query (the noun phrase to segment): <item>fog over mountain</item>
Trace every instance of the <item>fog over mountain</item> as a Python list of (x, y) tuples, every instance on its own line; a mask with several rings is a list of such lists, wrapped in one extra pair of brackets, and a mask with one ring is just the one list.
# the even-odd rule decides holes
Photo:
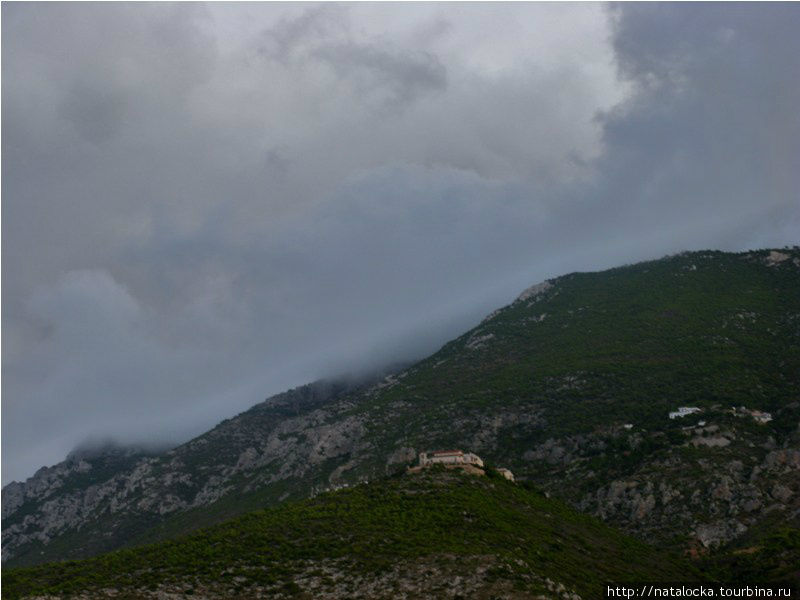
[(2, 7), (2, 343), (2, 482), (28, 477), (39, 465), (56, 463), (84, 439), (113, 437), (123, 442), (178, 443), (282, 389), (338, 372), (356, 372), (425, 355), (534, 282), (572, 270), (599, 269), (690, 249), (736, 250), (797, 244), (800, 222), (800, 6), (793, 4), (300, 4), (5, 3)]

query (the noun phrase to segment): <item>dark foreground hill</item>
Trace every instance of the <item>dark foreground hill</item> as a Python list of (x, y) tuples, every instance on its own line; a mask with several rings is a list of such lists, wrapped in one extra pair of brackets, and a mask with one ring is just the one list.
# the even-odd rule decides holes
[(176, 540), (80, 561), (3, 571), (4, 598), (13, 599), (36, 595), (131, 598), (191, 597), (212, 598), (476, 598), (537, 598), (570, 599), (602, 597), (604, 583), (616, 581), (698, 581), (698, 574), (687, 565), (557, 501), (499, 478), (480, 477), (442, 469), (392, 477), (253, 513)]
[[(117, 548), (165, 539), (262, 507), (306, 497), (315, 490), (381, 477), (429, 449), (459, 447), (511, 468), (520, 478), (640, 538), (693, 555), (763, 556), (767, 572), (800, 561), (790, 542), (800, 519), (800, 248), (739, 253), (694, 252), (596, 273), (572, 273), (535, 286), (430, 357), (379, 382), (360, 386), (328, 382), (305, 386), (267, 400), (184, 445), (157, 456), (127, 457), (116, 470), (94, 457), (74, 458), (3, 489), (3, 553), (6, 564), (26, 564), (88, 556)], [(787, 541), (772, 553), (773, 541), (788, 531)], [(698, 410), (670, 420), (680, 406)]]

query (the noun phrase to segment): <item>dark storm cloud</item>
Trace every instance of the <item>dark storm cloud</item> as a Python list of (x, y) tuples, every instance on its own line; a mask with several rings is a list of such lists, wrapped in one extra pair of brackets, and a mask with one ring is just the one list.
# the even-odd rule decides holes
[(792, 242), (800, 228), (800, 178), (800, 118), (795, 108), (800, 102), (800, 41), (790, 33), (800, 25), (800, 11), (796, 5), (716, 4), (699, 3), (686, 5), (618, 6), (613, 10), (614, 46), (622, 75), (633, 83), (635, 94), (607, 114), (603, 122), (606, 153), (598, 164), (603, 172), (598, 199), (615, 206), (626, 220), (658, 230), (660, 224), (669, 224), (674, 236), (685, 235), (688, 246), (703, 243), (698, 234), (704, 230), (712, 243), (730, 248)]
[(328, 374), (363, 369), (428, 353), (533, 282), (571, 270), (601, 268), (692, 248), (734, 249), (794, 243), (800, 228), (798, 86), (800, 12), (795, 5), (623, 5), (521, 4), (505, 5), (93, 4), (3, 4), (3, 479), (25, 477), (40, 465), (58, 461), (83, 438), (113, 436), (123, 441), (177, 442), (286, 387)]

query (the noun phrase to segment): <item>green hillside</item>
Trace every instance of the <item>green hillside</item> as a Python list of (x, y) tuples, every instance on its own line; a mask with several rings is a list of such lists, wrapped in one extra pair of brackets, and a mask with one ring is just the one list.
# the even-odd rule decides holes
[[(536, 296), (514, 302), (409, 371), (409, 376), (374, 400), (379, 407), (401, 399), (413, 402), (421, 432), (433, 415), (488, 407), (507, 409), (521, 404), (540, 412), (547, 425), (536, 429), (539, 439), (592, 431), (602, 424), (633, 423), (639, 427), (666, 429), (666, 414), (680, 403), (704, 407), (740, 405), (779, 412), (790, 400), (800, 400), (800, 266), (791, 262), (766, 268), (760, 255), (754, 259), (709, 252), (679, 256), (597, 273), (577, 273), (558, 278)], [(781, 423), (787, 430), (797, 422)]]
[(410, 475), (401, 475), (256, 512), (176, 540), (79, 561), (3, 570), (4, 598), (85, 593), (90, 597), (147, 598), (166, 592), (217, 598), (293, 597), (302, 598), (392, 598), (404, 591), (418, 598), (476, 598), (509, 593), (515, 598), (590, 598), (601, 597), (605, 581), (696, 581), (699, 575), (683, 563), (539, 493), (501, 479), (468, 475), (441, 469)]

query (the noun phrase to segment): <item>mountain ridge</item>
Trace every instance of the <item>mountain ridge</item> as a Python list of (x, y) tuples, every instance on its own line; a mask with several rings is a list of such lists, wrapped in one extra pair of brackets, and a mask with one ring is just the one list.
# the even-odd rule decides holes
[[(84, 487), (30, 490), (27, 508), (17, 501), (3, 522), (5, 560), (18, 564), (84, 556), (126, 545), (163, 539), (256, 508), (303, 497), (318, 489), (378, 477), (413, 460), (419, 450), (448, 446), (465, 447), (508, 466), (546, 491), (645, 539), (702, 554), (727, 545), (776, 511), (792, 523), (798, 518), (800, 491), (800, 380), (800, 251), (797, 247), (732, 254), (713, 251), (692, 252), (594, 273), (572, 273), (537, 284), (426, 359), (375, 382), (350, 388), (326, 382), (285, 392), (223, 422), (209, 432), (159, 456), (141, 458), (132, 469)], [(772, 421), (763, 425), (729, 412), (731, 405), (771, 412)], [(670, 421), (666, 414), (682, 405), (699, 406), (700, 414)]]

